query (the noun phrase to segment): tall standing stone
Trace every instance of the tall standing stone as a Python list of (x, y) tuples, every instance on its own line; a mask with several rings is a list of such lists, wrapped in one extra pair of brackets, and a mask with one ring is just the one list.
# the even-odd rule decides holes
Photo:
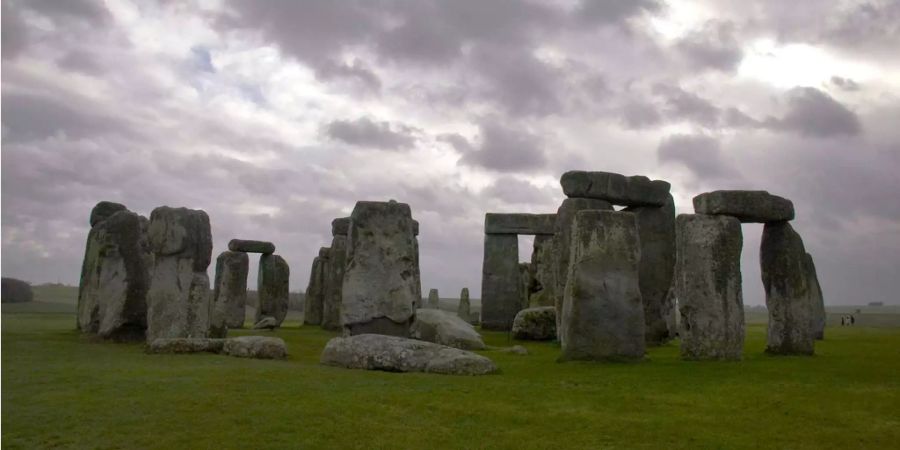
[(682, 214), (677, 217), (676, 262), (674, 290), (681, 318), (680, 324), (681, 352), (682, 358), (692, 360), (739, 360), (742, 354), (744, 338), (744, 317), (740, 265), (740, 257), (743, 243), (740, 221), (734, 217), (691, 214)]
[(341, 323), (346, 333), (352, 335), (368, 333), (382, 334), (406, 337), (415, 314), (416, 296), (421, 300), (421, 284), (419, 276), (417, 248), (414, 227), (409, 206), (395, 201), (385, 202), (359, 201), (355, 206), (351, 215), (347, 254), (351, 255), (343, 275), (341, 311)]
[(147, 300), (147, 318), (148, 324), (146, 336), (148, 344), (159, 338), (206, 338), (209, 330), (210, 296), (210, 284), (207, 271), (211, 258), (212, 242), (209, 218), (205, 211), (163, 206), (152, 210), (148, 231), (150, 247), (154, 255), (154, 263)]
[(554, 291), (556, 283), (556, 275), (554, 249), (554, 236), (550, 235), (536, 235), (534, 239), (531, 266), (533, 270), (535, 287), (535, 292), (531, 293), (528, 303), (529, 307), (555, 306), (555, 302)]
[(281, 256), (273, 254), (264, 254), (260, 256), (258, 278), (258, 304), (254, 321), (258, 322), (267, 316), (274, 318), (278, 327), (285, 320), (289, 305), (289, 280), (290, 272), (288, 264)]
[(570, 257), (569, 253), (571, 244), (572, 228), (577, 212), (585, 210), (613, 210), (613, 206), (608, 202), (603, 200), (584, 198), (568, 198), (563, 201), (557, 212), (554, 241), (555, 255), (554, 265), (556, 272), (556, 285), (554, 289), (554, 305), (557, 311), (557, 331), (563, 329), (561, 324), (563, 299), (568, 273), (568, 269)]
[(484, 255), (482, 275), (482, 328), (489, 330), (510, 330), (516, 314), (521, 309), (522, 289), (518, 259), (518, 236), (514, 234), (486, 234), (484, 244)]
[(773, 354), (812, 355), (814, 351), (813, 311), (805, 249), (801, 238), (788, 222), (771, 222), (765, 224), (760, 250), (760, 259), (762, 278), (766, 293), (766, 303), (769, 315), (766, 352)]
[(217, 257), (212, 306), (212, 312), (210, 328), (210, 338), (222, 338), (226, 336), (228, 329), (238, 329), (243, 327), (246, 315), (247, 285), (247, 280), (249, 269), (249, 259), (248, 254), (240, 251), (224, 251)]
[(815, 264), (811, 255), (807, 252), (806, 257), (806, 265), (812, 305), (812, 327), (815, 339), (820, 340), (824, 340), (824, 331), (826, 324), (827, 316), (824, 304), (824, 300), (820, 284), (817, 275)]
[(428, 299), (425, 308), (430, 309), (440, 309), (439, 294), (438, 289), (430, 289)]
[(518, 308), (519, 311), (528, 307), (531, 293), (535, 288), (536, 283), (530, 263), (519, 263), (520, 281), (522, 287), (521, 292), (522, 296)]
[(318, 256), (314, 258), (311, 268), (309, 283), (305, 294), (304, 305), (304, 325), (321, 325), (323, 316), (324, 286), (323, 280), (324, 274), (324, 266), (327, 260)]
[(342, 318), (343, 284), (348, 258), (348, 237), (344, 235), (333, 236), (328, 256), (328, 260), (323, 274), (325, 294), (325, 299), (323, 303), (323, 316), (322, 327), (328, 330), (337, 331), (342, 329)]
[(472, 323), (470, 309), (470, 298), (469, 289), (465, 287), (461, 289), (459, 302), (457, 311), (457, 315), (463, 320), (469, 323)]
[(666, 303), (671, 300), (668, 294), (673, 279), (675, 260), (675, 209), (673, 197), (669, 195), (665, 205), (661, 207), (646, 206), (625, 208), (625, 211), (634, 213), (636, 217), (641, 248), (640, 283), (644, 309), (647, 345), (661, 345), (675, 337), (670, 332), (669, 323), (673, 320), (668, 316), (674, 313), (674, 308)]
[(572, 232), (569, 269), (564, 300), (561, 336), (562, 352), (560, 360), (641, 360), (645, 352), (644, 320), (639, 281), (640, 243), (634, 214), (626, 212), (588, 210), (577, 212)]

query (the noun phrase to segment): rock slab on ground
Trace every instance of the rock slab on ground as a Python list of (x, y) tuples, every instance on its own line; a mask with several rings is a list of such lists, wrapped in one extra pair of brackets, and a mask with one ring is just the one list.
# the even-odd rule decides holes
[(669, 194), (670, 186), (668, 182), (660, 180), (651, 180), (644, 176), (626, 176), (619, 174), (606, 172), (568, 171), (562, 175), (560, 182), (566, 196), (572, 198), (590, 198), (604, 200), (614, 204), (626, 206), (664, 206)]
[(498, 369), (490, 359), (472, 352), (419, 340), (375, 334), (362, 334), (353, 336), (335, 338), (329, 341), (321, 355), (320, 362), (325, 365), (354, 369), (377, 370), (393, 372), (419, 372), (456, 375), (481, 375), (495, 373)]
[(435, 309), (419, 309), (410, 328), (410, 337), (416, 339), (466, 350), (479, 350), (484, 349), (485, 345), (481, 336), (472, 325), (464, 321), (455, 314)]
[(266, 254), (270, 254), (275, 252), (275, 246), (272, 242), (255, 240), (250, 240), (232, 239), (228, 245), (229, 250), (237, 252), (257, 253)]
[(222, 353), (230, 356), (246, 358), (265, 359), (285, 359), (287, 356), (287, 350), (285, 342), (280, 338), (275, 337), (257, 336), (242, 336), (238, 337), (226, 339), (223, 346)]
[(793, 205), (790, 200), (771, 194), (766, 191), (732, 190), (721, 190), (701, 194), (693, 198), (694, 213), (700, 214), (733, 216), (745, 223), (760, 223), (786, 221), (793, 220), (795, 214)]
[(517, 314), (513, 323), (512, 332), (514, 338), (521, 340), (536, 340), (536, 341), (556, 339), (556, 310), (554, 306), (548, 306), (546, 307), (537, 307), (524, 309)]

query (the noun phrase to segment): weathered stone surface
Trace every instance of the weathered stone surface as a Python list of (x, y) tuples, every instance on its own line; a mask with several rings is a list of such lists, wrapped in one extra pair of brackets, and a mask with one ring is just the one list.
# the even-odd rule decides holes
[(556, 233), (554, 240), (554, 267), (556, 271), (556, 285), (554, 289), (554, 305), (557, 311), (557, 330), (561, 330), (562, 309), (564, 293), (568, 274), (572, 229), (577, 212), (585, 210), (613, 210), (613, 206), (608, 202), (604, 200), (580, 198), (570, 198), (563, 201), (557, 212)]
[(640, 277), (639, 279), (644, 310), (646, 340), (648, 345), (661, 345), (674, 338), (674, 334), (670, 333), (668, 323), (674, 320), (667, 315), (674, 314), (674, 308), (666, 304), (674, 273), (675, 257), (675, 208), (673, 198), (669, 195), (665, 205), (661, 207), (628, 207), (625, 211), (634, 213), (637, 223), (641, 249)]
[(454, 314), (436, 309), (419, 309), (410, 328), (410, 337), (421, 340), (467, 350), (479, 350), (485, 348), (484, 342), (473, 326), (464, 321)]
[(309, 325), (322, 325), (324, 298), (324, 266), (328, 261), (319, 257), (315, 257), (312, 264), (309, 282), (305, 295), (304, 304), (304, 324)]
[(670, 183), (660, 180), (651, 180), (644, 176), (633, 176), (627, 177), (620, 174), (605, 172), (570, 171), (563, 174), (560, 181), (564, 192), (569, 198), (590, 198), (604, 200), (614, 204), (628, 206), (664, 206), (669, 196)]
[(159, 338), (206, 337), (209, 329), (210, 295), (210, 283), (206, 272), (211, 258), (212, 242), (209, 219), (205, 211), (162, 206), (152, 210), (148, 231), (150, 247), (154, 255), (154, 265), (151, 275), (150, 287), (147, 296), (147, 343)]
[(440, 299), (438, 289), (431, 288), (429, 292), (428, 299), (424, 307), (430, 309), (440, 309)]
[(224, 340), (224, 344), (222, 350), (223, 354), (236, 357), (263, 359), (286, 359), (287, 355), (287, 350), (285, 342), (280, 338), (275, 337), (253, 336), (242, 336)]
[(2, 297), (2, 303), (16, 303), (29, 302), (33, 301), (33, 292), (30, 284), (24, 281), (13, 278), (6, 277), (2, 277), (2, 293), (0, 297)]
[(255, 240), (250, 240), (232, 239), (228, 245), (229, 250), (237, 252), (259, 253), (264, 254), (270, 254), (275, 252), (275, 246), (272, 242)]
[(676, 262), (674, 291), (681, 317), (680, 327), (681, 349), (682, 358), (692, 360), (739, 360), (742, 354), (744, 338), (744, 317), (740, 265), (740, 257), (743, 243), (740, 222), (734, 217), (690, 214), (682, 214), (677, 217)]
[(342, 329), (341, 309), (343, 282), (348, 256), (348, 236), (333, 236), (328, 258), (323, 268), (323, 281), (324, 291), (322, 327), (327, 330), (337, 331)]
[(813, 309), (806, 258), (806, 252), (801, 238), (788, 222), (771, 222), (765, 224), (760, 249), (760, 262), (763, 282), (766, 293), (766, 304), (769, 314), (766, 352), (771, 354), (794, 355), (812, 355), (814, 351), (815, 334), (812, 327), (813, 321)]
[(795, 214), (793, 205), (790, 200), (771, 194), (766, 191), (720, 190), (701, 194), (693, 198), (693, 202), (695, 213), (713, 215), (727, 215), (735, 217), (744, 223), (753, 222), (766, 223), (793, 220)]
[(353, 336), (335, 338), (329, 341), (321, 356), (320, 362), (325, 365), (354, 369), (377, 370), (393, 372), (419, 372), (458, 375), (482, 375), (497, 372), (497, 367), (490, 359), (472, 352), (423, 341), (398, 337), (372, 334), (362, 334)]
[(645, 352), (645, 327), (639, 282), (640, 244), (635, 216), (627, 212), (587, 210), (577, 213), (572, 232), (568, 281), (566, 286), (560, 334), (562, 347), (561, 361), (572, 360), (641, 360)]
[(520, 292), (522, 296), (519, 305), (519, 309), (528, 307), (530, 300), (530, 295), (536, 283), (531, 267), (530, 263), (519, 263), (519, 270), (521, 287)]
[(528, 305), (531, 307), (548, 306), (555, 306), (555, 300), (556, 273), (555, 262), (555, 241), (554, 236), (540, 235), (535, 237), (533, 247), (531, 265), (533, 279), (532, 290), (530, 293)]
[(461, 319), (468, 323), (472, 324), (470, 309), (470, 296), (468, 288), (465, 287), (461, 289), (459, 302), (457, 310), (457, 316)]
[(79, 290), (78, 315), (78, 328), (84, 332), (95, 333), (104, 338), (116, 340), (132, 341), (144, 339), (147, 322), (147, 306), (146, 299), (150, 281), (145, 235), (142, 231), (140, 216), (127, 210), (119, 210), (96, 223), (89, 233)]
[(208, 353), (221, 353), (226, 339), (216, 338), (160, 338), (152, 341), (146, 349), (148, 353), (172, 353), (177, 354), (210, 352)]
[(812, 310), (812, 330), (816, 340), (824, 340), (824, 331), (826, 324), (827, 316), (824, 304), (824, 300), (820, 284), (818, 279), (814, 261), (811, 255), (807, 252), (806, 257), (806, 265)]
[(413, 234), (416, 236), (420, 235), (419, 234), (419, 222), (415, 220), (412, 221)]
[(265, 316), (258, 319), (254, 325), (252, 329), (264, 329), (273, 330), (279, 326), (278, 322), (275, 317), (269, 316)]
[(242, 328), (245, 320), (245, 312), (247, 296), (247, 278), (249, 270), (249, 257), (245, 252), (224, 251), (217, 257), (209, 336), (213, 338), (225, 338), (228, 329)]
[(487, 213), (485, 216), (485, 234), (514, 234), (537, 235), (552, 235), (555, 231), (555, 223), (556, 219), (555, 214), (500, 213)]
[(528, 308), (521, 311), (516, 315), (512, 329), (513, 338), (521, 340), (551, 340), (556, 339), (556, 311), (555, 306), (540, 307)]
[(484, 255), (482, 277), (482, 328), (490, 330), (510, 330), (516, 313), (522, 309), (522, 288), (518, 258), (518, 240), (517, 235), (486, 234), (484, 244)]
[(258, 284), (258, 305), (256, 311), (256, 321), (260, 320), (264, 316), (271, 316), (276, 320), (278, 327), (283, 322), (286, 316), (289, 304), (289, 282), (290, 272), (288, 264), (281, 256), (272, 254), (262, 254), (259, 261)]
[(419, 277), (417, 246), (410, 209), (407, 204), (394, 202), (373, 202), (361, 201), (356, 204), (352, 211), (347, 253), (350, 257), (343, 275), (341, 310), (341, 323), (347, 333), (352, 335), (372, 332), (406, 337), (415, 314), (414, 305), (421, 301), (421, 283)]
[(118, 203), (106, 201), (101, 201), (95, 205), (90, 214), (89, 222), (91, 227), (120, 211), (128, 210), (125, 205)]
[(350, 217), (339, 218), (333, 219), (332, 224), (332, 236), (346, 236), (349, 232), (350, 221)]

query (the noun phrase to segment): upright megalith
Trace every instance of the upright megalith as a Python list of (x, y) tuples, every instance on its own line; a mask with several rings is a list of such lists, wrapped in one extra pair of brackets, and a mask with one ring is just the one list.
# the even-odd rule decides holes
[(460, 318), (468, 323), (473, 323), (470, 310), (470, 298), (469, 289), (465, 287), (461, 289), (459, 302), (457, 310), (457, 314)]
[(146, 339), (148, 343), (160, 338), (207, 338), (210, 322), (210, 284), (207, 271), (211, 259), (212, 241), (209, 217), (204, 211), (163, 206), (152, 210), (148, 231), (148, 237), (154, 260), (149, 291), (147, 295), (147, 328)]
[(568, 171), (562, 175), (560, 182), (566, 196), (572, 198), (590, 198), (604, 200), (614, 204), (629, 206), (664, 206), (669, 196), (670, 183), (660, 180), (651, 180), (644, 176), (626, 176), (619, 174), (606, 172)]
[(518, 259), (518, 236), (514, 234), (485, 234), (482, 275), (482, 328), (489, 330), (510, 330), (515, 316), (521, 308), (522, 296), (522, 284), (520, 280), (520, 271)]
[(520, 282), (522, 285), (521, 292), (522, 296), (518, 308), (520, 310), (527, 308), (529, 305), (531, 292), (536, 289), (536, 280), (530, 263), (519, 263)]
[(533, 278), (532, 292), (530, 294), (528, 303), (528, 307), (555, 306), (555, 300), (554, 296), (556, 281), (555, 254), (555, 240), (553, 235), (537, 235), (534, 240), (531, 263)]
[(249, 258), (246, 253), (238, 251), (224, 251), (217, 257), (215, 275), (210, 328), (210, 338), (223, 338), (227, 333), (227, 329), (238, 329), (243, 327), (246, 315), (247, 285), (247, 279), (249, 271)]
[(328, 330), (337, 331), (342, 329), (342, 315), (341, 311), (343, 298), (343, 284), (348, 258), (348, 235), (337, 235), (332, 238), (331, 246), (328, 251), (328, 259), (324, 267), (324, 294), (322, 327)]
[(795, 214), (793, 205), (790, 200), (771, 194), (765, 191), (729, 190), (721, 190), (701, 194), (693, 198), (694, 211), (699, 214), (720, 215), (729, 215), (737, 218), (742, 222), (756, 222), (761, 223), (787, 221), (792, 220)]
[(271, 242), (266, 241), (250, 240), (232, 239), (228, 245), (229, 250), (236, 252), (271, 254), (275, 252), (275, 245)]
[(812, 328), (815, 340), (824, 340), (824, 331), (826, 324), (827, 318), (822, 291), (817, 275), (815, 264), (811, 255), (808, 252), (805, 259), (809, 286), (810, 288), (810, 295), (812, 310)]
[(323, 316), (324, 286), (324, 267), (327, 260), (318, 256), (314, 258), (311, 268), (310, 278), (305, 295), (304, 304), (304, 325), (321, 325)]
[(88, 236), (79, 289), (78, 312), (78, 327), (82, 332), (95, 333), (104, 338), (131, 341), (144, 339), (147, 326), (147, 295), (150, 284), (149, 267), (151, 263), (142, 217), (126, 209), (122, 205), (109, 202), (100, 202), (91, 213), (92, 228)]
[(561, 336), (562, 352), (560, 360), (641, 360), (645, 352), (645, 326), (639, 281), (640, 243), (634, 214), (626, 212), (588, 210), (577, 212), (572, 232), (568, 278), (564, 298)]
[(408, 204), (393, 201), (387, 202), (361, 201), (356, 204), (350, 217), (347, 253), (350, 257), (343, 275), (342, 294), (340, 306), (341, 323), (347, 335), (373, 333), (407, 337), (411, 323), (415, 316), (415, 306), (421, 298), (421, 283), (419, 277), (417, 248), (412, 215)]
[(766, 352), (772, 354), (810, 355), (814, 353), (813, 307), (805, 249), (802, 239), (788, 222), (771, 222), (765, 224), (760, 249), (760, 262), (763, 282), (766, 294), (766, 304), (769, 314)]
[(264, 254), (260, 256), (258, 277), (257, 281), (258, 301), (256, 313), (257, 322), (266, 316), (274, 317), (277, 326), (281, 325), (287, 314), (289, 303), (289, 280), (290, 272), (288, 264), (280, 255), (270, 254)]
[(674, 307), (665, 303), (672, 300), (668, 295), (674, 273), (676, 232), (675, 225), (675, 209), (673, 197), (669, 195), (665, 205), (660, 207), (651, 206), (629, 207), (624, 210), (634, 213), (636, 217), (641, 247), (640, 280), (641, 294), (643, 300), (647, 345), (660, 345), (674, 338), (669, 326), (673, 319), (669, 316), (674, 313)]
[(681, 319), (680, 324), (681, 352), (682, 358), (692, 360), (739, 360), (742, 354), (744, 335), (744, 317), (740, 265), (740, 258), (743, 242), (740, 223), (735, 217), (694, 214), (682, 214), (677, 217), (676, 260), (674, 294), (677, 299)]
[(440, 302), (438, 289), (431, 288), (429, 292), (428, 299), (425, 305), (425, 308), (430, 309), (440, 309)]

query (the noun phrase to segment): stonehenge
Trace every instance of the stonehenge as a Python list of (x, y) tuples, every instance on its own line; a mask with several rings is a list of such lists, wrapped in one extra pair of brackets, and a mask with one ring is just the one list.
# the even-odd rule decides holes
[(813, 301), (806, 252), (801, 238), (788, 222), (771, 222), (765, 224), (760, 249), (760, 262), (769, 316), (766, 353), (793, 355), (810, 355), (814, 353), (815, 332), (813, 325)]

